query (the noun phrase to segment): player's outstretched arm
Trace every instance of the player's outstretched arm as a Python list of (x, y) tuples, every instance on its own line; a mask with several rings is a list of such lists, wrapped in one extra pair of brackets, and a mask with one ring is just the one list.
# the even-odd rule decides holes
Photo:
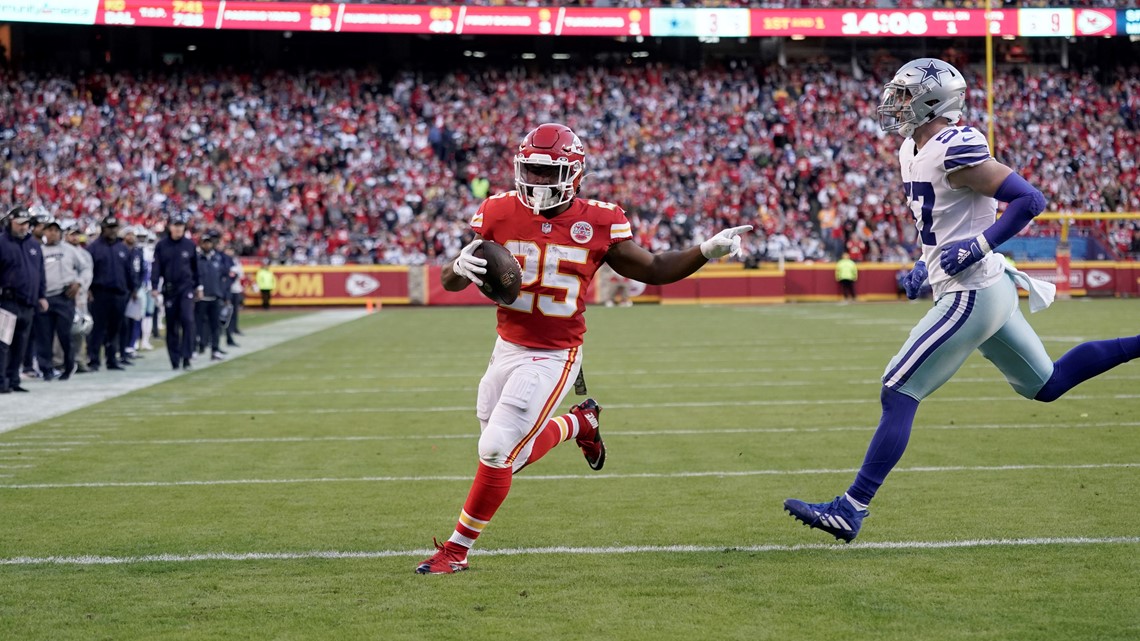
[(724, 230), (698, 245), (684, 250), (652, 254), (631, 240), (620, 242), (611, 247), (606, 256), (606, 260), (618, 274), (648, 284), (667, 284), (681, 280), (697, 271), (711, 259), (736, 255), (740, 250), (740, 234), (752, 230), (752, 225), (745, 225)]
[(1019, 175), (1003, 164), (991, 159), (984, 163), (955, 172), (948, 177), (952, 186), (956, 188), (967, 187), (980, 194), (993, 197), (1008, 204), (1003, 216), (974, 239), (955, 242), (943, 248), (940, 258), (940, 265), (952, 277), (980, 260), (994, 248), (1014, 237), (1038, 215), (1044, 210), (1046, 203), (1044, 196)]
[(481, 237), (477, 237), (463, 248), (458, 256), (441, 270), (441, 283), (446, 291), (460, 291), (466, 288), (468, 284), (473, 282), (478, 286), (482, 286), (483, 282), (479, 276), (486, 273), (486, 260), (473, 255), (474, 250), (484, 241)]

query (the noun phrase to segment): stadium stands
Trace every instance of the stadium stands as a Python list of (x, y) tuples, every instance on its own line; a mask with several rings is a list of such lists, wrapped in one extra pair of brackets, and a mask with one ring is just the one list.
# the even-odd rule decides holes
[[(657, 250), (688, 244), (716, 227), (759, 221), (759, 230), (746, 241), (746, 254), (759, 259), (815, 260), (846, 250), (860, 260), (910, 260), (913, 226), (898, 197), (893, 158), (899, 140), (880, 134), (873, 115), (883, 76), (900, 62), (883, 56), (859, 71), (825, 62), (759, 69), (742, 64), (697, 70), (654, 64), (543, 73), (486, 68), (433, 77), (360, 71), (248, 74), (238, 72), (89, 75), (75, 78), (0, 71), (0, 134), (6, 141), (0, 188), (18, 202), (42, 202), (57, 215), (90, 224), (108, 210), (135, 224), (155, 227), (170, 211), (190, 211), (198, 229), (220, 227), (241, 253), (298, 263), (370, 262), (412, 264), (443, 261), (457, 251), (479, 198), (472, 192), (472, 178), (486, 177), (493, 192), (511, 188), (511, 152), (526, 129), (545, 120), (563, 120), (580, 132), (590, 155), (585, 195), (624, 205), (643, 245)], [(1140, 211), (1136, 158), (1140, 141), (1140, 75), (1135, 68), (1087, 74), (1053, 68), (999, 73), (996, 95), (998, 158), (1022, 170), (1049, 197), (1051, 210)], [(1091, 244), (1118, 256), (1139, 250), (1140, 231), (1131, 223), (1089, 224)], [(971, 70), (970, 122), (982, 126), (982, 80)]]

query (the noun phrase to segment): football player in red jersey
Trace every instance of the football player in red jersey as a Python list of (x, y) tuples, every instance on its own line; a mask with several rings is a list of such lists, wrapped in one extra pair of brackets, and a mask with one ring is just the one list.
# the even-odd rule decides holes
[(581, 370), (584, 327), (585, 294), (597, 269), (606, 262), (619, 274), (649, 284), (668, 284), (689, 276), (711, 259), (737, 254), (740, 248), (739, 234), (753, 229), (747, 225), (725, 230), (687, 250), (652, 254), (633, 242), (630, 224), (619, 205), (577, 198), (585, 170), (586, 152), (578, 136), (565, 125), (549, 123), (538, 126), (525, 137), (514, 159), (516, 190), (492, 196), (483, 202), (470, 223), (477, 236), (442, 272), (442, 285), (449, 291), (460, 291), (471, 283), (482, 284), (486, 261), (473, 255), (473, 250), (485, 239), (501, 243), (518, 258), (522, 275), (521, 293), (512, 304), (498, 306), (498, 338), (489, 366), (479, 385), (476, 414), (481, 426), (477, 472), (451, 538), (415, 568), (421, 574), (447, 574), (467, 569), (467, 553), (508, 494), (513, 473), (537, 461), (558, 443), (574, 438), (592, 469), (601, 470), (607, 454), (599, 432), (600, 407), (592, 398), (570, 409), (569, 413), (551, 418)]

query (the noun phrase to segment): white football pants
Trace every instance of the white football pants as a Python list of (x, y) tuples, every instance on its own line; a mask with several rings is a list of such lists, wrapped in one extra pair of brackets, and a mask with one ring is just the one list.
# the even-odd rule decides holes
[(480, 422), (481, 432), (478, 448), (480, 460), (491, 467), (519, 469), (527, 462), (535, 438), (564, 399), (576, 379), (582, 363), (582, 346), (563, 350), (546, 350), (529, 348), (506, 341), (499, 337), (496, 342), (489, 365), (479, 384), (476, 414)]

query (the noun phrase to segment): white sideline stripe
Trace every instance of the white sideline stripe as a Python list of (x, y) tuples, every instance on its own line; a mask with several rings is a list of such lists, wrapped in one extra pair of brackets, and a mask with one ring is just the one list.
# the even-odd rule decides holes
[[(228, 479), (212, 480), (95, 482), (20, 484), (0, 485), (0, 490), (95, 488), (248, 485), (301, 484), (310, 483), (412, 482), (471, 482), (471, 475), (436, 475), (430, 476), (327, 477), (288, 479)], [(611, 474), (520, 475), (517, 480), (547, 481), (615, 479), (641, 479), (768, 476), (777, 475), (810, 475), (849, 474), (857, 472), (859, 468), (843, 468), (839, 469), (760, 470)], [(1140, 463), (1107, 463), (1101, 464), (1050, 465), (1044, 464), (988, 466), (924, 466), (894, 469), (892, 473), (917, 473), (1052, 470), (1082, 470), (1140, 468)]]
[(102, 438), (104, 435), (90, 434), (77, 434), (55, 433), (38, 433), (36, 434), (23, 434), (13, 437), (13, 440), (26, 442), (30, 444), (39, 444), (32, 441), (38, 441), (54, 439), (64, 436), (68, 438), (81, 439), (95, 439)]
[[(850, 553), (868, 550), (932, 550), (1063, 545), (1132, 545), (1140, 543), (1140, 537), (1052, 537), (1048, 538), (980, 539), (933, 541), (858, 542), (844, 545), (824, 543), (787, 545), (771, 544), (748, 546), (703, 546), (691, 545), (645, 546), (577, 547), (563, 546), (491, 549), (473, 549), (469, 555), (483, 557), (533, 555), (597, 555), (673, 553), (791, 553), (805, 551), (822, 551)], [(80, 556), (19, 557), (0, 558), (0, 565), (15, 566), (38, 565), (120, 565), (154, 563), (182, 563), (208, 561), (263, 561), (324, 559), (329, 560), (397, 558), (430, 556), (435, 550), (414, 550), (340, 551), (272, 552), (173, 554), (119, 557), (90, 555)]]
[(0, 464), (0, 469), (29, 469), (37, 467), (36, 465), (16, 465)]
[[(383, 414), (398, 413), (475, 412), (472, 405), (457, 406), (324, 408), (314, 408), (230, 410), (183, 410), (148, 412), (101, 412), (89, 414), (93, 418), (196, 416), (301, 415), (376, 413)], [(605, 409), (648, 409), (671, 408), (729, 407), (835, 405), (880, 403), (879, 398), (861, 398), (857, 399), (796, 399), (729, 401), (704, 401), (607, 404)], [(992, 397), (942, 397), (936, 396), (925, 399), (924, 403), (950, 402), (957, 403), (998, 402), (1026, 402), (1023, 397), (1012, 394)], [(1106, 394), (1102, 395), (1066, 395), (1067, 400), (1097, 400), (1104, 399), (1127, 400), (1140, 398), (1140, 394)]]
[[(268, 437), (231, 437), (180, 439), (127, 440), (109, 440), (72, 442), (62, 441), (41, 444), (61, 446), (139, 446), (217, 444), (296, 443), (396, 441), (447, 440), (475, 440), (480, 436), (475, 433), (455, 434), (367, 435)], [(779, 434), (845, 432), (867, 432), (876, 430), (875, 426), (869, 423), (861, 426), (845, 426), (810, 428), (781, 427), (767, 428), (746, 428), (610, 431), (605, 432), (607, 437), (644, 436), (675, 436), (741, 434)], [(919, 429), (944, 431), (965, 430), (1101, 429), (1119, 427), (1140, 427), (1140, 421), (1127, 422), (990, 424), (935, 425), (920, 426)], [(0, 442), (0, 448), (19, 448), (19, 443)], [(8, 460), (25, 460), (33, 457), (8, 457)], [(0, 455), (0, 460), (7, 459)]]
[[(53, 397), (50, 403), (36, 403), (6, 407), (0, 415), (0, 433), (12, 431), (27, 425), (59, 416), (111, 398), (167, 381), (184, 374), (183, 370), (173, 371), (163, 364), (164, 357), (154, 351), (153, 357), (142, 362), (130, 372), (101, 372), (88, 374), (67, 384), (67, 393)], [(243, 350), (224, 363), (230, 363), (267, 348), (363, 317), (366, 313), (361, 310), (327, 310), (308, 313), (294, 318), (285, 319), (251, 330)], [(215, 363), (199, 362), (198, 370), (215, 367)], [(46, 387), (53, 384), (39, 382), (34, 384)], [(244, 369), (224, 367), (220, 369), (238, 369), (248, 376)], [(77, 431), (85, 432), (88, 427), (82, 426)]]
[[(50, 434), (69, 435), (71, 430), (61, 427), (54, 427), (47, 429), (43, 429), (37, 430), (36, 434)], [(119, 428), (115, 427), (90, 427), (84, 426), (82, 429), (89, 432), (111, 432), (118, 431)], [(59, 425), (59, 423), (49, 423), (49, 425)], [(95, 437), (95, 435), (82, 435), (85, 436)]]

